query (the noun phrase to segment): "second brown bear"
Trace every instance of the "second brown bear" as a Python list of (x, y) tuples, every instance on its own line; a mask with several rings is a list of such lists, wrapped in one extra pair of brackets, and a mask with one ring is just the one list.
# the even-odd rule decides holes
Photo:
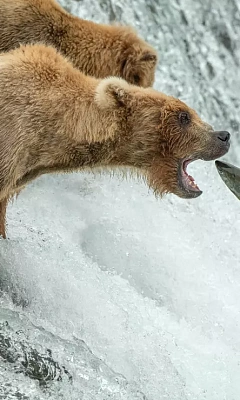
[(99, 78), (114, 76), (122, 77), (130, 83), (144, 87), (153, 86), (157, 57), (157, 53), (153, 48), (138, 36), (133, 29), (125, 26), (118, 26), (102, 25), (76, 17), (68, 13), (54, 0), (0, 0), (0, 52), (8, 51), (17, 47), (21, 44), (30, 44), (39, 42), (53, 46), (64, 55), (70, 59), (74, 66), (86, 74)]

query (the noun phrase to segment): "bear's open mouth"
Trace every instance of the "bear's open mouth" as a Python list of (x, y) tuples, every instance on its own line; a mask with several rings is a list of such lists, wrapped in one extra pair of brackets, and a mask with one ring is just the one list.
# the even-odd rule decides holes
[(189, 158), (181, 161), (179, 167), (180, 172), (179, 174), (179, 178), (181, 189), (185, 192), (185, 196), (188, 198), (192, 198), (200, 196), (202, 192), (199, 188), (195, 182), (193, 177), (187, 173), (187, 167), (191, 162), (196, 161), (196, 158)]

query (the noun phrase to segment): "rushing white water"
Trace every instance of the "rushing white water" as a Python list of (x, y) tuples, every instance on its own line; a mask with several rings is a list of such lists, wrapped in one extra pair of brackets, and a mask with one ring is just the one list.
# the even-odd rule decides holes
[[(212, 162), (206, 163), (200, 161), (189, 167), (204, 193), (200, 198), (188, 201), (169, 196), (160, 201), (155, 198), (142, 183), (86, 174), (42, 177), (29, 186), (8, 210), (8, 241), (0, 240), (0, 399), (42, 400), (49, 399), (82, 400), (144, 400), (240, 400), (240, 245), (240, 204), (221, 181)], [(169, 1), (91, 0), (60, 2), (67, 8), (82, 17), (101, 22), (117, 19), (135, 26), (159, 51), (160, 61), (155, 88), (179, 97), (197, 110), (201, 116), (218, 129), (228, 129), (232, 135), (232, 149), (225, 159), (240, 164), (239, 107), (240, 80), (239, 73), (240, 8), (237, 0), (208, 1), (173, 0)]]

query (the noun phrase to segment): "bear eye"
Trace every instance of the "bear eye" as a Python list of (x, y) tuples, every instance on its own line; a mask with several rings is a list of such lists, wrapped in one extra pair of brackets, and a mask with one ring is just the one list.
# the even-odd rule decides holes
[(188, 112), (180, 112), (179, 115), (179, 120), (182, 125), (188, 125), (190, 122), (191, 121), (190, 116)]
[(138, 74), (135, 74), (133, 77), (135, 84), (139, 84), (140, 80), (140, 78)]

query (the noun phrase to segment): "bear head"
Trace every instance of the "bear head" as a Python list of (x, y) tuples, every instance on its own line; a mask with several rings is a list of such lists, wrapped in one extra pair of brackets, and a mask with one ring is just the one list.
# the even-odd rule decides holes
[(183, 198), (197, 198), (202, 192), (187, 171), (188, 164), (199, 159), (207, 161), (217, 159), (228, 152), (230, 144), (230, 134), (225, 131), (214, 131), (210, 125), (201, 120), (197, 113), (180, 100), (166, 95), (150, 88), (146, 89), (131, 85), (122, 79), (113, 77), (101, 81), (96, 90), (96, 100), (99, 106), (111, 113), (112, 118), (119, 118), (119, 132), (111, 162), (113, 166), (125, 166), (133, 169), (146, 180), (149, 186), (156, 194), (161, 196), (165, 193), (172, 193)]

